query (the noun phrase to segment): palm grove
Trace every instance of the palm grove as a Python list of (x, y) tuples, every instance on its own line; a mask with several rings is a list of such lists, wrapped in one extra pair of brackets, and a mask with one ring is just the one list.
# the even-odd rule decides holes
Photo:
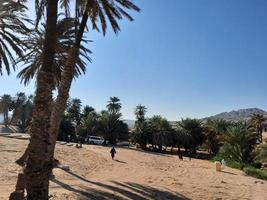
[[(49, 177), (52, 171), (56, 141), (58, 137), (64, 138), (66, 133), (75, 132), (81, 136), (92, 134), (102, 135), (113, 144), (118, 140), (124, 140), (128, 138), (128, 127), (121, 119), (121, 105), (117, 97), (112, 97), (108, 102), (105, 110), (98, 113), (90, 106), (81, 107), (81, 102), (77, 99), (69, 100), (69, 92), (73, 79), (86, 72), (86, 64), (91, 61), (89, 56), (91, 52), (88, 47), (90, 43), (87, 32), (94, 30), (101, 32), (105, 37), (108, 22), (116, 34), (120, 31), (119, 21), (125, 18), (131, 21), (133, 20), (129, 12), (141, 10), (130, 0), (35, 0), (35, 7), (36, 19), (29, 19), (26, 14), (27, 8), (27, 1), (0, 0), (0, 72), (9, 74), (18, 66), (22, 66), (18, 76), (24, 84), (28, 84), (31, 79), (35, 77), (36, 90), (34, 97), (28, 97), (24, 94), (19, 94), (14, 98), (4, 94), (1, 99), (1, 107), (6, 123), (19, 123), (22, 129), (27, 130), (31, 136), (30, 143), (18, 163), (22, 166), (23, 172), (18, 175), (17, 186), (17, 190), (10, 195), (10, 199), (24, 199), (24, 188), (27, 192), (26, 199), (31, 200), (47, 200), (49, 192)], [(259, 160), (265, 160), (266, 146), (261, 146), (257, 150), (257, 156), (254, 155), (257, 141), (262, 141), (262, 116), (253, 116), (251, 123), (243, 122), (234, 123), (221, 120), (211, 120), (204, 123), (195, 119), (183, 119), (174, 125), (169, 123), (166, 119), (160, 116), (154, 116), (146, 119), (146, 107), (138, 105), (135, 110), (136, 119), (135, 126), (129, 136), (130, 141), (147, 150), (149, 146), (156, 151), (164, 151), (168, 147), (186, 150), (191, 151), (195, 154), (200, 146), (206, 146), (209, 153), (215, 156), (218, 152), (226, 158), (240, 163), (251, 164)], [(9, 110), (13, 110), (12, 119), (8, 120), (8, 114)]]

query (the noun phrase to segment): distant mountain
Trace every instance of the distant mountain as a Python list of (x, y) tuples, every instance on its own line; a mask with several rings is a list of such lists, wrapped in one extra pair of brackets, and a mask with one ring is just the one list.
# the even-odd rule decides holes
[[(200, 120), (217, 119), (223, 119), (227, 120), (236, 121), (249, 120), (252, 114), (255, 113), (265, 115), (263, 116), (267, 117), (267, 112), (261, 109), (257, 108), (247, 108), (249, 109), (245, 109), (233, 110), (234, 111), (220, 113), (213, 116), (207, 117)], [(128, 124), (129, 129), (133, 129), (134, 128), (135, 120), (132, 120), (126, 119), (123, 121), (127, 124)], [(170, 121), (170, 122), (173, 127), (176, 125), (176, 121)]]
[(212, 116), (205, 118), (204, 119), (204, 120), (211, 119), (222, 119), (235, 121), (244, 120), (249, 120), (252, 114), (254, 113), (261, 114), (267, 117), (267, 112), (261, 109), (257, 108), (247, 108), (249, 109), (244, 109), (234, 110), (229, 112), (225, 112)]

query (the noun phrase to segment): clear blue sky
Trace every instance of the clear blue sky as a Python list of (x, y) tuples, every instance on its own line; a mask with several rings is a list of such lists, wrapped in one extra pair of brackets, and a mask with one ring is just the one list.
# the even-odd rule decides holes
[[(71, 91), (71, 96), (80, 98), (84, 105), (88, 104), (99, 110), (104, 109), (106, 102), (110, 96), (118, 96), (121, 100), (123, 107), (122, 111), (124, 119), (134, 119), (133, 111), (135, 106), (140, 103), (148, 107), (148, 116), (159, 113), (170, 120), (176, 120), (182, 117), (203, 117), (226, 111), (242, 108), (257, 107), (267, 110), (267, 0), (261, 0), (162, 0), (138, 0), (134, 1), (142, 8), (142, 13), (134, 15), (136, 20), (132, 23), (125, 21), (121, 23), (122, 32), (117, 36), (110, 32), (105, 38), (95, 32), (87, 35), (94, 41), (91, 45), (93, 63), (88, 65), (87, 73), (74, 82)], [(22, 86), (15, 77), (16, 71), (13, 75), (0, 77), (1, 94), (6, 93), (14, 94), (18, 91), (24, 91), (28, 93), (34, 93), (34, 83), (27, 87)]]

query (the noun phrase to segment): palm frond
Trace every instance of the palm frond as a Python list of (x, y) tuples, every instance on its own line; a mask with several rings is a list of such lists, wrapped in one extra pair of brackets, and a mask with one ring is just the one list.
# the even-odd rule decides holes
[(19, 1), (5, 0), (0, 0), (0, 57), (0, 74), (4, 73), (2, 72), (4, 67), (8, 75), (9, 73), (10, 75), (11, 69), (15, 70), (16, 61), (15, 63), (15, 57), (23, 57), (23, 54), (27, 48), (27, 45), (23, 42), (23, 37), (32, 31), (27, 27), (32, 23), (27, 17), (25, 12), (28, 8), (24, 5), (25, 1)]
[[(75, 33), (74, 26), (75, 20), (72, 18), (65, 18), (58, 21), (57, 26), (57, 36), (56, 34), (57, 39), (56, 52), (54, 62), (54, 73), (53, 71), (54, 79), (54, 85), (57, 86), (61, 79), (61, 73), (66, 61), (68, 57), (68, 54), (75, 41)], [(44, 28), (39, 30), (28, 39), (26, 43), (30, 44), (32, 48), (19, 62), (26, 63), (24, 68), (19, 72), (17, 77), (21, 79), (21, 82), (25, 84), (25, 85), (29, 84), (30, 80), (34, 78), (37, 74), (41, 66), (43, 57), (42, 53), (42, 49), (44, 41)], [(74, 77), (78, 77), (80, 75), (85, 73), (86, 69), (86, 61), (91, 62), (91, 60), (89, 56), (92, 52), (84, 45), (91, 41), (84, 38), (80, 49), (80, 55), (75, 65), (75, 72)]]

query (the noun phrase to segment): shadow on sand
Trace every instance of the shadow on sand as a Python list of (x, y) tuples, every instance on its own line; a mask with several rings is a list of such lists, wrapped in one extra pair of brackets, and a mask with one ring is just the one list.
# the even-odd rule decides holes
[(221, 172), (220, 170), (220, 172), (233, 175), (237, 175), (237, 174), (230, 172), (222, 170)]
[(116, 159), (114, 159), (114, 161), (125, 164), (127, 164), (127, 162)]
[(72, 172), (68, 171), (69, 174), (87, 183), (89, 183), (88, 186), (78, 186), (69, 185), (57, 179), (52, 179), (51, 181), (65, 189), (75, 193), (77, 195), (77, 199), (80, 200), (92, 199), (99, 200), (112, 200), (110, 199), (123, 200), (129, 199), (134, 200), (146, 200), (151, 199), (160, 200), (164, 199), (169, 200), (190, 200), (190, 199), (180, 194), (160, 189), (145, 185), (141, 185), (136, 183), (128, 182), (122, 182), (112, 181), (111, 184), (106, 184), (98, 182), (91, 181)]

